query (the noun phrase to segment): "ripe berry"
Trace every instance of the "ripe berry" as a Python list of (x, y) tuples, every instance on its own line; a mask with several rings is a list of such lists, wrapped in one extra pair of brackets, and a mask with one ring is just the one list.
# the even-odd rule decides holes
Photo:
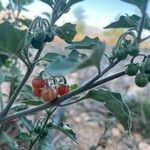
[(42, 89), (44, 86), (45, 88), (46, 82), (47, 81), (43, 79), (38, 77), (34, 77), (36, 78), (33, 78), (32, 83), (33, 88), (36, 89)]
[(68, 85), (61, 84), (57, 87), (57, 91), (58, 95), (62, 96), (70, 92), (70, 89)]
[(47, 86), (43, 88), (41, 94), (42, 99), (47, 102), (49, 102), (54, 101), (57, 97), (57, 93), (56, 89), (48, 86)]

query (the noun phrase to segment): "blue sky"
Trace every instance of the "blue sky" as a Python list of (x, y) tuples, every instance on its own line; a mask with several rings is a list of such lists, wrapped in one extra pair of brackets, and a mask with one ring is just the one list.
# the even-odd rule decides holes
[[(81, 6), (85, 11), (85, 15), (87, 16), (86, 20), (85, 20), (88, 25), (95, 26), (101, 28), (107, 25), (117, 17), (121, 15), (121, 14), (125, 15), (127, 13), (130, 15), (139, 13), (138, 9), (134, 6), (123, 2), (119, 0), (86, 0), (73, 6), (71, 10), (68, 14), (66, 14), (56, 23), (61, 24), (63, 23), (61, 22), (66, 22), (69, 20), (70, 22), (74, 22), (75, 20), (75, 19), (73, 15), (73, 10), (77, 7)], [(34, 18), (34, 16), (39, 15), (39, 13), (50, 10), (49, 9), (49, 8), (50, 7), (43, 3), (38, 0), (34, 0), (36, 1), (31, 5), (27, 7), (30, 11), (30, 13), (24, 13), (29, 17)], [(9, 0), (1, 0), (4, 5), (6, 5), (8, 1)], [(148, 12), (150, 12), (150, 4), (149, 2), (148, 8)]]

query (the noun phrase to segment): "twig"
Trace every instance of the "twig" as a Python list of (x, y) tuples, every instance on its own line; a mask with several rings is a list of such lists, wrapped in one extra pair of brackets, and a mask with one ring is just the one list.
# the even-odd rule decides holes
[(79, 90), (81, 89), (75, 90), (77, 91), (72, 91), (72, 92), (65, 95), (55, 100), (54, 102), (50, 103), (46, 103), (41, 105), (37, 107), (22, 111), (23, 112), (19, 112), (8, 116), (1, 117), (0, 120), (0, 124), (4, 123), (17, 118), (21, 118), (22, 117), (36, 112), (39, 111), (45, 110), (45, 109), (56, 106), (60, 104), (70, 98), (74, 96), (83, 92), (84, 91), (86, 91), (97, 86), (112, 80), (120, 77), (125, 75), (125, 74), (124, 70), (123, 72), (118, 73), (111, 76), (105, 78), (99, 81), (98, 81), (82, 91)]
[(47, 113), (47, 116), (45, 120), (42, 128), (40, 132), (34, 140), (35, 141), (31, 142), (29, 149), (29, 150), (33, 150), (31, 149), (33, 148), (35, 144), (38, 140), (42, 134), (45, 129), (45, 128), (50, 117), (57, 108), (55, 106), (51, 111)]
[(141, 35), (145, 24), (146, 15), (146, 11), (147, 5), (146, 3), (145, 6), (142, 8), (141, 9), (142, 16), (141, 19), (138, 32), (137, 38), (137, 42), (140, 43), (141, 39)]

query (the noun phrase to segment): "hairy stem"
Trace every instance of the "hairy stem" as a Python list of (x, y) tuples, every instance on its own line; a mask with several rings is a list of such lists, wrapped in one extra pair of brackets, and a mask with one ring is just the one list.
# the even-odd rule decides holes
[[(26, 73), (24, 77), (18, 86), (14, 91), (12, 94), (12, 96), (11, 96), (7, 105), (4, 109), (0, 114), (0, 118), (2, 118), (2, 117), (7, 115), (11, 107), (15, 101), (18, 95), (27, 81), (34, 69), (35, 65), (31, 65), (30, 68), (28, 68)], [(35, 56), (34, 61), (38, 59), (39, 58), (44, 46), (44, 44), (42, 48), (38, 50), (37, 54)], [(0, 137), (2, 134), (2, 130), (3, 132), (4, 125), (1, 125), (0, 130)]]
[(146, 11), (147, 5), (146, 3), (145, 6), (142, 8), (141, 9), (142, 16), (141, 19), (139, 26), (137, 38), (137, 42), (140, 43), (141, 39), (142, 32), (145, 24), (146, 15)]
[(41, 111), (51, 107), (57, 106), (68, 99), (76, 95), (86, 91), (97, 86), (107, 82), (115, 79), (125, 75), (125, 74), (124, 70), (123, 72), (118, 73), (111, 76), (105, 78), (101, 80), (96, 82), (89, 86), (89, 88), (85, 88), (84, 90), (80, 91), (81, 90), (72, 91), (72, 92), (65, 95), (59, 98), (53, 102), (51, 103), (46, 103), (41, 105), (37, 107), (26, 110), (23, 111), (18, 113), (7, 116), (5, 116), (1, 118), (0, 119), (0, 124), (4, 123), (17, 118), (20, 118), (27, 115), (34, 113), (38, 111)]
[(54, 107), (51, 111), (47, 113), (47, 117), (46, 118), (42, 128), (40, 132), (34, 140), (35, 141), (31, 142), (30, 147), (29, 145), (29, 150), (33, 150), (32, 149), (36, 143), (39, 139), (46, 127), (48, 121), (50, 117), (54, 112), (57, 108), (58, 107)]

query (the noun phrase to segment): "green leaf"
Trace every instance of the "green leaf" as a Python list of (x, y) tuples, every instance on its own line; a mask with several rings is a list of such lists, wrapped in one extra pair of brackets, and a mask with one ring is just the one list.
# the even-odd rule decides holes
[(121, 1), (135, 5), (141, 9), (146, 7), (145, 6), (147, 5), (148, 0), (121, 0)]
[(115, 92), (106, 91), (101, 89), (99, 90), (93, 90), (89, 91), (89, 92), (86, 96), (81, 99), (84, 99), (91, 98), (99, 102), (103, 102), (106, 108), (118, 119), (123, 126), (125, 130), (130, 130), (131, 128), (131, 115), (128, 107), (124, 101), (122, 99), (120, 94), (118, 93), (113, 93)]
[(51, 53), (53, 52), (49, 53), (46, 53), (43, 57), (43, 59), (50, 61), (52, 61), (56, 59), (56, 58), (60, 56), (63, 57), (63, 56), (66, 57), (63, 55), (61, 55), (57, 53)]
[(77, 143), (77, 140), (75, 132), (72, 130), (68, 124), (64, 124), (63, 122), (58, 123), (60, 124), (56, 124), (52, 123), (54, 124), (51, 123), (51, 128), (53, 128), (62, 132), (67, 136), (69, 137)]
[(16, 137), (17, 140), (19, 141), (26, 142), (31, 141), (32, 137), (28, 134), (24, 132), (19, 133)]
[(18, 103), (20, 104), (13, 104), (12, 108), (10, 109), (17, 112), (20, 111), (24, 110), (28, 108), (26, 104), (22, 104)]
[(34, 127), (31, 120), (26, 119), (28, 118), (23, 117), (22, 119), (21, 117), (21, 120), (23, 124), (28, 130), (30, 132), (32, 132), (34, 129)]
[(69, 4), (70, 3), (72, 5), (73, 5), (80, 2), (85, 1), (83, 0), (70, 0)]
[(43, 101), (32, 99), (27, 100), (29, 99), (23, 101), (21, 102), (27, 105), (33, 106), (37, 106), (40, 105), (44, 103)]
[(65, 74), (70, 73), (76, 70), (77, 66), (84, 60), (85, 60), (86, 55), (78, 52), (79, 51), (73, 50), (72, 50), (70, 54), (69, 53), (68, 57), (61, 55), (55, 58), (53, 62), (49, 64), (48, 65), (45, 69), (44, 72), (44, 74), (49, 75), (49, 74), (52, 75)]
[(80, 86), (77, 84), (73, 84), (69, 86), (71, 90), (72, 91), (78, 88)]
[(2, 135), (2, 141), (3, 141), (7, 144), (8, 148), (8, 150), (18, 150), (19, 148), (15, 140), (11, 137), (5, 132), (3, 132)]
[(19, 30), (13, 27), (13, 25), (7, 21), (0, 23), (0, 50), (1, 51), (2, 51), (20, 56), (21, 55), (21, 51), (24, 46), (26, 39), (26, 35), (27, 31), (25, 30)]
[(96, 49), (95, 50), (92, 55), (83, 62), (76, 68), (79, 69), (80, 69), (92, 66), (96, 66), (98, 69), (99, 71), (100, 67), (100, 62), (104, 52), (104, 45), (102, 45), (102, 46)]
[(90, 38), (86, 36), (83, 40), (78, 42), (74, 42), (71, 46), (66, 47), (66, 49), (90, 49), (94, 50), (91, 56), (81, 63), (77, 68), (78, 69), (80, 69), (91, 66), (95, 66), (99, 69), (101, 59), (104, 52), (105, 47), (104, 43), (103, 43), (100, 41), (99, 40), (97, 37), (92, 39), (93, 38)]
[[(112, 23), (105, 27), (104, 26), (105, 29), (112, 28), (137, 28), (139, 23), (139, 20), (142, 18), (136, 15), (131, 15), (133, 16), (121, 16), (118, 21), (116, 21)], [(150, 30), (150, 26), (149, 22), (150, 20), (148, 17), (145, 22), (144, 29)]]
[(58, 27), (57, 27), (55, 31), (58, 37), (59, 37), (64, 40), (64, 41), (68, 43), (72, 43), (72, 41), (77, 33), (77, 31), (75, 29), (76, 25), (75, 24), (67, 23), (62, 26)]
[(94, 38), (91, 38), (87, 36), (85, 36), (83, 40), (72, 43), (71, 45), (66, 47), (66, 49), (92, 49), (95, 50), (93, 49), (100, 47), (98, 46), (103, 44), (101, 41), (100, 42), (98, 37)]
[(39, 145), (38, 150), (53, 150), (52, 145), (50, 144), (48, 136), (43, 136), (45, 137), (40, 137), (39, 141)]
[(5, 80), (5, 76), (4, 73), (0, 72), (0, 84)]
[(136, 15), (133, 15), (129, 17), (127, 16), (121, 16), (118, 21), (112, 23), (105, 27), (104, 28), (104, 29), (113, 28), (128, 28), (137, 27), (137, 23), (140, 19), (140, 17)]

